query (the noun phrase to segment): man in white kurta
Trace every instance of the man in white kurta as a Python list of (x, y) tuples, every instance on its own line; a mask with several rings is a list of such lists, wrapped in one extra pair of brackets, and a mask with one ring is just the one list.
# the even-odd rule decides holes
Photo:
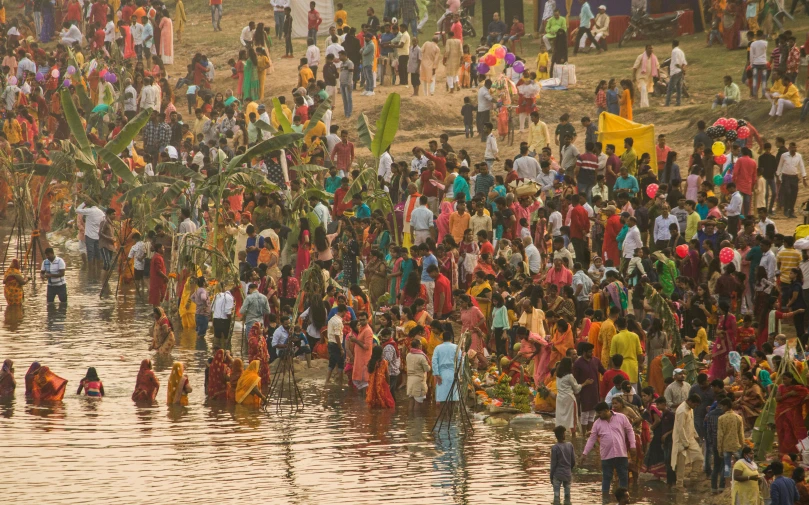
[(678, 485), (682, 485), (689, 465), (702, 462), (704, 458), (698, 440), (698, 435), (695, 428), (693, 409), (699, 406), (701, 402), (699, 395), (693, 394), (684, 402), (680, 404), (676, 411), (674, 428), (672, 434), (672, 444), (671, 463), (672, 469), (676, 471)]
[(458, 346), (452, 342), (453, 333), (444, 331), (443, 342), (434, 349), (432, 359), (432, 372), (436, 381), (436, 388), (435, 399), (436, 403), (447, 401), (458, 401), (459, 397), (457, 386), (453, 391), (452, 385), (454, 377), (455, 365), (455, 358), (457, 354)]
[(640, 94), (640, 100), (639, 104), (640, 108), (649, 107), (648, 97), (648, 93), (653, 90), (654, 82), (654, 77), (659, 77), (659, 63), (651, 45), (647, 45), (644, 52), (637, 57), (633, 66), (633, 79)]

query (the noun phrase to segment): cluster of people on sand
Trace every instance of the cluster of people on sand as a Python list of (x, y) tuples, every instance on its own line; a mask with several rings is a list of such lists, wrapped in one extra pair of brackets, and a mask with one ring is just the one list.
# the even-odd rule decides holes
[[(385, 144), (372, 168), (360, 168), (354, 144), (359, 135), (333, 115), (338, 93), (349, 118), (356, 84), (369, 96), (379, 81), (434, 93), (437, 67), (447, 67), (446, 90), (471, 85), (476, 59), (465, 47), (458, 8), (446, 15), (447, 31), (418, 46), (415, 2), (403, 0), (381, 22), (369, 8), (367, 22), (356, 30), (339, 3), (334, 27), (321, 51), (316, 34), (323, 19), (310, 3), (306, 57), (300, 60), (295, 88), (268, 107), (265, 99), (272, 41), (271, 24), (249, 23), (239, 35), (239, 56), (230, 61), (231, 90), (216, 94), (213, 61), (198, 53), (173, 87), (165, 71), (173, 36), (167, 11), (160, 3), (127, 2), (120, 8), (95, 0), (87, 20), (68, 21), (61, 43), (48, 53), (26, 37), (7, 38), (4, 45), (22, 58), (4, 60), (6, 115), (0, 149), (21, 161), (52, 162), (76, 134), (62, 112), (68, 99), (79, 112), (89, 146), (109, 146), (135, 116), (146, 122), (137, 141), (121, 147), (120, 160), (143, 182), (182, 186), (159, 216), (160, 224), (144, 219), (111, 168), (99, 161), (107, 192), (85, 184), (67, 201), (41, 176), (32, 177), (43, 232), (50, 230), (50, 207), (69, 208), (81, 258), (92, 275), (115, 275), (153, 312), (148, 348), (157, 360), (171, 357), (181, 328), (212, 342), (204, 389), (208, 400), (259, 406), (267, 400), (274, 360), (328, 360), (327, 385), (345, 381), (372, 408), (394, 408), (398, 400), (413, 410), (459, 400), (458, 375), (467, 364), (476, 371), (493, 369), (532, 386), (534, 411), (555, 416), (557, 427), (552, 471), (556, 500), (569, 485), (575, 460), (565, 434), (588, 437), (582, 457), (599, 447), (605, 494), (618, 474), (617, 500), (627, 502), (626, 487), (643, 472), (680, 487), (698, 463), (718, 492), (733, 478), (734, 503), (754, 503), (792, 490), (782, 472), (800, 463), (798, 444), (807, 436), (801, 411), (809, 399), (804, 370), (809, 296), (809, 256), (792, 233), (778, 233), (774, 211), (795, 217), (799, 183), (807, 185), (805, 165), (795, 143), (776, 137), (774, 146), (746, 119), (746, 138), (719, 138), (700, 120), (690, 153), (676, 153), (660, 134), (653, 152), (639, 152), (630, 136), (619, 145), (599, 143), (597, 121), (562, 114), (552, 134), (539, 113), (537, 83), (567, 58), (567, 26), (556, 10), (544, 17), (545, 34), (535, 73), (519, 59), (483, 77), (475, 106), (470, 99), (461, 109), (468, 137), (478, 131), (480, 150), (454, 149), (446, 133), (396, 157)], [(649, 45), (634, 63), (632, 80), (598, 83), (595, 107), (631, 119), (635, 88), (639, 88), (641, 105), (661, 76), (657, 58)], [(48, 247), (38, 275), (47, 283), (47, 301), (66, 303), (75, 266)], [(759, 472), (748, 435), (767, 412), (768, 398), (775, 402), (774, 426), (780, 458)], [(67, 382), (36, 362), (24, 376), (30, 401), (62, 401)], [(4, 274), (5, 300), (11, 306), (23, 306), (30, 269), (16, 257)], [(484, 56), (497, 44), (515, 45), (525, 31), (517, 18), (508, 32), (495, 18), (476, 53)], [(187, 405), (192, 388), (182, 363), (175, 362), (168, 380), (167, 405)], [(674, 40), (665, 93), (679, 104), (686, 57)], [(160, 385), (148, 358), (137, 374), (134, 402), (154, 402)], [(596, 16), (579, 29), (575, 51), (585, 38), (600, 50), (606, 49), (606, 7)], [(219, 193), (197, 194), (254, 147), (238, 169), (261, 179), (235, 178)], [(287, 38), (286, 56), (292, 56), (291, 12), (283, 0), (273, 2), (277, 38)], [(508, 153), (497, 144), (515, 129), (507, 106), (514, 101), (525, 140)], [(104, 387), (96, 369), (89, 368), (76, 394), (104, 396)], [(299, 144), (288, 149), (263, 149), (262, 143), (287, 132), (303, 134)], [(0, 399), (15, 394), (14, 366), (8, 359), (0, 373)], [(778, 116), (793, 91), (786, 85), (771, 93)], [(175, 103), (175, 91), (186, 85), (186, 114)], [(214, 30), (220, 30), (221, 3), (211, 2)], [(15, 176), (4, 170), (3, 205)], [(214, 253), (227, 264), (226, 273), (212, 267)], [(118, 16), (110, 41), (102, 29)], [(188, 242), (211, 254), (188, 254)]]

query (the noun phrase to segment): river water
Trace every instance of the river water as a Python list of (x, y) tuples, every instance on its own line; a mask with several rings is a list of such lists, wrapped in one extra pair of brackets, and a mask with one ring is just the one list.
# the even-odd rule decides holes
[[(457, 429), (432, 434), (431, 430), (437, 411), (410, 416), (402, 390), (394, 411), (370, 411), (356, 394), (322, 386), (322, 380), (301, 382), (306, 408), (298, 414), (282, 416), (241, 407), (218, 408), (205, 405), (203, 384), (210, 343), (198, 342), (193, 330), (179, 331), (172, 359), (184, 362), (193, 388), (188, 407), (168, 408), (164, 403), (171, 362), (154, 362), (161, 387), (155, 407), (136, 407), (130, 399), (141, 359), (153, 357), (148, 351), (151, 308), (126, 288), (118, 298), (99, 298), (100, 282), (81, 270), (78, 256), (66, 254), (69, 307), (46, 306), (44, 289), (27, 290), (24, 314), (3, 309), (0, 331), (0, 359), (14, 359), (18, 386), (14, 401), (0, 405), (0, 445), (3, 449), (0, 480), (5, 503), (141, 503), (226, 503), (246, 499), (278, 504), (357, 503), (551, 503), (553, 494), (548, 475), (553, 432), (539, 428), (494, 427), (475, 420), (473, 434), (461, 437)], [(54, 405), (32, 405), (24, 399), (24, 374), (32, 361), (38, 361), (69, 381), (64, 402)], [(573, 503), (594, 503), (600, 500), (600, 474), (595, 450), (572, 485)], [(99, 401), (74, 394), (88, 366), (96, 366), (107, 395)], [(645, 503), (685, 503), (688, 498), (667, 493), (657, 484), (643, 484), (633, 495)]]

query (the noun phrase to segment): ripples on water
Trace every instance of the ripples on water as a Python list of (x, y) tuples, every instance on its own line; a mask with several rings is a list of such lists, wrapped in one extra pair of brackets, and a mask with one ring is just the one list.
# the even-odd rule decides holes
[[(454, 428), (434, 435), (430, 431), (437, 411), (410, 417), (403, 389), (398, 392), (395, 411), (370, 411), (356, 394), (322, 387), (322, 380), (301, 384), (306, 404), (304, 412), (285, 417), (254, 410), (205, 406), (203, 384), (210, 343), (198, 342), (193, 330), (179, 331), (172, 359), (184, 362), (193, 388), (188, 407), (166, 407), (165, 400), (171, 360), (153, 361), (161, 386), (155, 407), (136, 407), (130, 399), (141, 359), (152, 357), (148, 351), (151, 307), (136, 299), (130, 287), (118, 299), (98, 297), (100, 282), (79, 269), (79, 257), (66, 255), (69, 308), (46, 307), (44, 287), (27, 290), (24, 314), (6, 310), (0, 334), (0, 359), (11, 358), (15, 362), (17, 389), (14, 401), (0, 406), (0, 446), (4, 447), (0, 478), (5, 503), (149, 503), (227, 503), (245, 499), (281, 504), (344, 503), (551, 503), (553, 494), (548, 475), (553, 432), (541, 429), (494, 428), (476, 421), (473, 435), (463, 439)], [(24, 399), (24, 374), (32, 361), (38, 361), (69, 381), (64, 402), (54, 405), (31, 405)], [(574, 503), (595, 503), (600, 499), (600, 472), (594, 466), (597, 454), (588, 457), (588, 475), (577, 475), (572, 489)], [(103, 400), (74, 395), (87, 367), (96, 366), (107, 395)], [(673, 496), (655, 502), (672, 503)]]

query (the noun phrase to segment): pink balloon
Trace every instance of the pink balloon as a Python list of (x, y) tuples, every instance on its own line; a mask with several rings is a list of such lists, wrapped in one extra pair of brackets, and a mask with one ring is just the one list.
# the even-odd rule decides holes
[(654, 199), (658, 191), (659, 187), (657, 184), (650, 184), (646, 189), (646, 193), (648, 197)]
[(682, 244), (678, 246), (677, 246), (675, 250), (679, 258), (685, 258), (688, 254), (689, 250), (689, 246), (686, 244)]
[(724, 247), (720, 252), (719, 257), (722, 264), (728, 264), (732, 262), (734, 258), (734, 250), (728, 247)]
[(507, 53), (506, 48), (501, 46), (494, 51), (495, 56), (499, 59), (501, 59), (505, 57), (506, 53)]
[(746, 126), (742, 126), (737, 129), (737, 135), (739, 139), (745, 139), (749, 137), (750, 133), (750, 129)]
[(726, 130), (736, 130), (738, 126), (736, 119), (731, 118), (726, 120)]

